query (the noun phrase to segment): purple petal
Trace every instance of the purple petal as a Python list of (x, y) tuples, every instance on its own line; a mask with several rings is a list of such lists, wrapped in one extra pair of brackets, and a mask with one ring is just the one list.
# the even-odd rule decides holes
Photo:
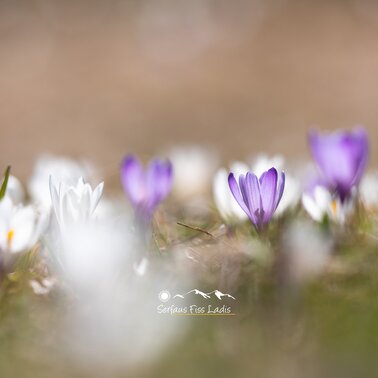
[(121, 180), (124, 190), (130, 201), (134, 207), (138, 207), (145, 199), (147, 194), (146, 187), (145, 179), (144, 175), (143, 168), (138, 159), (133, 156), (127, 156), (123, 161), (121, 168)]
[(263, 217), (263, 223), (268, 223), (272, 217), (276, 207), (277, 178), (277, 171), (275, 168), (271, 168), (260, 177), (260, 187), (261, 185), (260, 191), (262, 204), (262, 208), (264, 212)]
[(243, 200), (244, 203), (247, 207), (249, 210), (249, 202), (247, 193), (246, 188), (246, 183), (245, 176), (244, 174), (240, 174), (239, 177), (239, 186), (240, 190)]
[(260, 220), (259, 222), (260, 213), (262, 209), (262, 204), (260, 192), (260, 186), (259, 181), (254, 173), (248, 172), (246, 176), (246, 194), (248, 198), (248, 204), (252, 222), (257, 226), (259, 226)]
[(348, 152), (346, 146), (343, 146), (343, 137), (340, 133), (336, 133), (328, 135), (321, 135), (315, 132), (311, 132), (309, 139), (310, 143), (310, 147), (315, 161), (327, 180), (331, 183), (338, 182), (349, 182), (353, 174), (351, 172), (351, 165), (349, 162)]
[(159, 160), (153, 160), (150, 164), (147, 171), (148, 202), (151, 209), (152, 210), (162, 201), (166, 198), (171, 190), (172, 186), (172, 181), (173, 177), (172, 170), (172, 166), (170, 162), (163, 162)]
[(356, 174), (354, 178), (354, 185), (358, 185), (360, 181), (365, 170), (369, 155), (369, 148), (368, 137), (366, 131), (362, 127), (358, 127), (353, 133), (356, 143), (356, 155), (357, 165)]
[[(249, 210), (243, 198), (240, 190), (236, 180), (233, 173), (230, 173), (228, 177), (228, 183), (232, 194), (235, 199), (244, 212), (248, 215), (249, 218), (251, 218), (251, 215)], [(244, 176), (240, 174), (239, 181), (241, 176), (243, 176), (242, 185), (244, 191)]]
[(368, 141), (366, 133), (363, 129), (358, 129), (350, 133), (344, 132), (336, 132), (331, 134), (321, 135), (315, 132), (311, 132), (309, 138), (310, 146), (314, 158), (317, 164), (327, 181), (327, 186), (331, 189), (336, 189), (341, 197), (346, 197), (349, 193), (352, 187), (358, 184), (365, 168), (368, 156)]
[(277, 187), (275, 203), (275, 209), (277, 209), (283, 195), (285, 184), (285, 173), (283, 172), (282, 171), (280, 175), (278, 175), (277, 183)]

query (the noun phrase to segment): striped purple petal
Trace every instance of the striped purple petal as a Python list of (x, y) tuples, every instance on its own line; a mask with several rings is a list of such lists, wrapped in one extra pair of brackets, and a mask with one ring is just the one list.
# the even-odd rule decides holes
[(277, 188), (275, 202), (275, 208), (276, 210), (282, 198), (284, 190), (285, 184), (285, 174), (284, 172), (280, 172), (282, 173), (278, 175), (277, 184)]
[(260, 186), (259, 181), (254, 173), (248, 172), (246, 175), (246, 190), (249, 201), (249, 208), (252, 222), (257, 226), (260, 224), (260, 217), (262, 206), (260, 191)]
[[(228, 183), (232, 194), (235, 199), (244, 212), (248, 215), (249, 219), (251, 216), (248, 206), (243, 197), (240, 190), (237, 182), (235, 178), (233, 173), (230, 173), (228, 177)], [(244, 182), (244, 177), (242, 174), (239, 178), (239, 181), (242, 176), (243, 176), (242, 185), (240, 185), (244, 188), (245, 187)]]
[(277, 172), (275, 168), (271, 168), (266, 172), (263, 173), (259, 180), (261, 185), (260, 191), (262, 203), (262, 208), (264, 212), (262, 220), (264, 224), (268, 223), (272, 217), (274, 212), (276, 208), (276, 203), (277, 181)]

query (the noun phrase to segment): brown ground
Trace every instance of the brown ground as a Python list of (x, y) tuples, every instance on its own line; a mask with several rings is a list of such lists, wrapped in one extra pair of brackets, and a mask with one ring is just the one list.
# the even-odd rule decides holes
[(144, 154), (155, 153), (174, 143), (206, 143), (220, 148), (224, 158), (241, 157), (258, 151), (282, 152), (294, 157), (307, 154), (306, 131), (312, 124), (331, 129), (362, 123), (368, 128), (372, 141), (372, 161), (378, 163), (378, 147), (376, 143), (378, 116), (378, 5), (371, 1), (334, 1), (256, 0), (248, 2), (236, 1), (114, 1), (46, 1), (29, 0), (22, 2), (0, 0), (0, 167), (11, 162), (15, 173), (26, 179), (35, 157), (45, 151), (89, 158), (114, 173), (123, 154), (132, 151)]

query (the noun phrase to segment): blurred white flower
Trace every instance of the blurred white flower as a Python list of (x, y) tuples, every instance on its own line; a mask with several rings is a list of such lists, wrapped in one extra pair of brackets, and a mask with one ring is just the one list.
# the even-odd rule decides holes
[(224, 221), (228, 222), (239, 221), (243, 221), (248, 218), (245, 212), (244, 212), (236, 201), (230, 190), (228, 182), (228, 176), (231, 171), (235, 176), (237, 180), (240, 174), (244, 174), (248, 172), (249, 168), (245, 163), (239, 162), (233, 162), (230, 167), (230, 172), (223, 168), (219, 169), (215, 174), (213, 180), (213, 194), (215, 203), (218, 210), (220, 214)]
[(300, 221), (296, 220), (291, 224), (283, 235), (283, 246), (284, 270), (286, 274), (286, 278), (291, 282), (296, 284), (304, 282), (314, 278), (323, 272), (329, 260), (332, 250), (333, 243), (331, 238), (324, 233), (317, 227), (308, 221)]
[(108, 198), (103, 196), (99, 202), (97, 207), (95, 211), (96, 213), (96, 219), (102, 220), (106, 220), (110, 221), (121, 218), (125, 218), (134, 219), (134, 215), (123, 196), (122, 197)]
[[(11, 175), (10, 175), (8, 179), (8, 181), (6, 191), (6, 196), (10, 197), (11, 201), (12, 200), (13, 204), (19, 204), (23, 202), (24, 202), (25, 196), (25, 192), (21, 183), (15, 176)], [(4, 180), (5, 179), (0, 179), (0, 188), (2, 184)]]
[(316, 186), (311, 193), (303, 193), (302, 198), (302, 204), (304, 208), (313, 219), (318, 222), (322, 222), (326, 216), (331, 220), (342, 225), (354, 210), (354, 202), (353, 198), (347, 200), (342, 203), (338, 197), (333, 197), (327, 189), (321, 186)]
[(218, 158), (213, 150), (198, 146), (188, 146), (184, 147), (177, 147), (172, 149), (169, 155), (171, 161), (173, 165), (174, 184), (173, 185), (173, 193), (177, 198), (184, 199), (190, 199), (208, 193), (211, 188), (211, 182), (213, 174), (217, 166)]
[[(269, 156), (265, 154), (260, 154), (255, 157), (253, 161), (252, 160), (251, 171), (258, 177), (259, 177), (265, 172), (271, 168), (273, 167), (277, 169), (279, 171), (284, 171), (284, 165), (285, 161), (283, 156), (281, 155), (277, 155)], [(285, 174), (286, 176), (286, 171)]]
[(131, 227), (120, 227), (106, 221), (101, 221), (97, 222), (81, 222), (76, 224), (70, 223), (62, 235), (60, 255), (60, 261), (69, 281), (74, 284), (77, 290), (85, 290), (86, 295), (88, 290), (98, 292), (100, 285), (113, 285), (112, 279), (118, 275), (126, 265), (124, 264), (131, 256), (130, 252), (131, 246), (130, 236), (126, 231)]
[(14, 205), (10, 197), (6, 196), (0, 202), (0, 251), (4, 258), (4, 255), (15, 253), (26, 252), (32, 248), (37, 242), (47, 225), (47, 216), (43, 215), (39, 216), (34, 208), (30, 206)]
[(360, 184), (359, 189), (360, 197), (363, 203), (366, 208), (374, 208), (378, 207), (378, 173), (367, 173), (363, 178)]
[(285, 186), (282, 198), (275, 212), (274, 217), (280, 216), (287, 210), (294, 208), (300, 201), (301, 196), (302, 192), (302, 188), (299, 180), (293, 176), (285, 172)]
[(100, 220), (70, 228), (63, 235), (59, 259), (63, 268), (61, 272), (67, 284), (65, 287), (73, 289), (77, 299), (65, 315), (62, 331), (62, 338), (69, 341), (64, 344), (68, 353), (79, 363), (89, 369), (90, 376), (100, 367), (107, 366), (107, 372), (130, 366), (135, 363), (146, 363), (162, 352), (185, 328), (182, 323), (188, 323), (178, 317), (164, 316), (157, 314), (156, 307), (160, 304), (157, 294), (173, 280), (159, 269), (146, 269), (147, 260), (143, 259), (137, 268), (134, 263), (136, 255), (141, 255), (136, 240), (138, 234), (132, 232), (131, 223), (123, 220), (115, 222)]
[(104, 182), (100, 183), (93, 191), (91, 185), (84, 182), (84, 180), (81, 176), (75, 186), (66, 184), (63, 182), (56, 184), (55, 180), (52, 176), (50, 179), (50, 188), (51, 200), (57, 220), (61, 230), (64, 231), (69, 227), (90, 221), (103, 193)]
[(90, 174), (91, 168), (86, 164), (77, 162), (65, 157), (58, 157), (51, 155), (42, 155), (35, 164), (33, 174), (28, 183), (28, 190), (33, 202), (45, 209), (49, 210), (51, 206), (51, 199), (49, 187), (49, 179), (52, 174), (58, 182), (63, 182), (67, 185), (75, 185), (77, 181), (81, 176), (87, 179)]

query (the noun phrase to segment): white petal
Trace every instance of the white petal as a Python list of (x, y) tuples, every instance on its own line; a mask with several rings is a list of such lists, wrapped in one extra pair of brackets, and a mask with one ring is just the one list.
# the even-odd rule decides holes
[(56, 184), (52, 176), (50, 176), (49, 181), (50, 194), (51, 198), (51, 203), (54, 210), (55, 215), (59, 224), (60, 224), (61, 220), (60, 201), (59, 192)]
[(14, 206), (12, 201), (10, 197), (6, 195), (0, 202), (0, 219), (7, 223), (8, 225), (12, 216)]
[(252, 172), (258, 177), (260, 177), (262, 173), (263, 173), (273, 167), (280, 171), (283, 169), (284, 161), (284, 159), (282, 155), (275, 155), (270, 157), (270, 156), (263, 154), (261, 154), (257, 156), (252, 164)]
[[(18, 204), (23, 202), (25, 197), (25, 193), (21, 183), (15, 176), (10, 175), (8, 180), (8, 184), (6, 190), (6, 195), (10, 197), (13, 203), (14, 204)], [(1, 186), (3, 182), (3, 178), (1, 181), (0, 179), (0, 186)]]
[(214, 200), (219, 212), (221, 216), (225, 221), (240, 220), (244, 220), (248, 217), (240, 207), (232, 195), (228, 183), (228, 174), (225, 169), (221, 169), (214, 175), (213, 182), (213, 190)]
[(32, 245), (36, 244), (43, 234), (45, 233), (49, 226), (50, 220), (50, 215), (51, 215), (49, 211), (45, 211), (39, 215), (37, 222), (35, 225), (34, 232), (33, 236), (31, 240), (31, 245)]
[(7, 247), (7, 242), (9, 226), (6, 220), (1, 218), (0, 219), (0, 252), (1, 254), (1, 250), (5, 250)]
[(19, 252), (24, 251), (32, 247), (32, 243), (34, 234), (36, 215), (34, 209), (30, 206), (26, 206), (28, 207), (23, 207), (16, 210), (13, 216), (10, 224), (10, 228), (14, 233), (13, 239), (10, 244), (10, 248), (11, 252), (15, 253)]
[(51, 205), (51, 197), (49, 191), (49, 177), (53, 175), (57, 182), (64, 182), (70, 185), (74, 185), (80, 176), (85, 176), (90, 173), (91, 169), (83, 164), (64, 157), (59, 157), (48, 155), (43, 155), (36, 162), (32, 176), (28, 183), (28, 190), (34, 202), (45, 209), (49, 209)]
[(102, 196), (104, 187), (104, 182), (101, 182), (95, 189), (93, 192), (91, 200), (91, 214), (94, 212)]
[(325, 188), (321, 186), (317, 186), (314, 190), (314, 195), (315, 201), (320, 210), (325, 213), (329, 207), (332, 203), (332, 197), (329, 191)]
[(173, 194), (182, 199), (192, 198), (203, 195), (205, 193), (211, 188), (211, 181), (217, 166), (218, 160), (217, 153), (210, 148), (206, 148), (194, 145), (192, 146), (181, 146), (175, 148), (170, 151), (169, 156), (174, 168), (174, 173)]
[(285, 212), (286, 209), (292, 208), (296, 206), (300, 200), (301, 196), (301, 186), (298, 180), (291, 176), (287, 174), (285, 176), (285, 186), (282, 198), (278, 207), (276, 211), (275, 215), (278, 216)]
[(360, 190), (361, 199), (364, 204), (367, 208), (372, 207), (377, 207), (378, 205), (378, 174), (374, 174), (370, 173), (365, 175), (361, 182), (359, 190)]
[(316, 221), (321, 221), (323, 217), (324, 213), (323, 212), (315, 201), (311, 196), (307, 194), (303, 194), (302, 197), (302, 204), (304, 208), (312, 218)]
[(246, 163), (238, 161), (235, 161), (231, 163), (230, 168), (230, 172), (234, 173), (236, 179), (239, 175), (243, 174), (245, 175), (250, 169)]

